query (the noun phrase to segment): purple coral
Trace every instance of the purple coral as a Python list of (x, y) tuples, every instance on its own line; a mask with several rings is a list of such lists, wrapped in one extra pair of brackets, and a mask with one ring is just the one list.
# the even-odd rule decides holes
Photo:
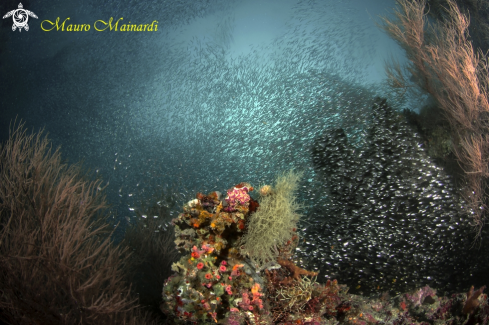
[(250, 197), (248, 193), (249, 192), (249, 188), (245, 186), (244, 187), (238, 188), (234, 187), (234, 188), (227, 191), (228, 196), (225, 199), (228, 205), (225, 210), (229, 212), (236, 210), (236, 207), (239, 205), (247, 207), (249, 205)]
[(412, 294), (406, 294), (406, 298), (413, 304), (413, 307), (420, 306), (423, 302), (426, 297), (436, 295), (436, 290), (433, 289), (428, 286), (419, 289)]
[(226, 324), (231, 325), (238, 325), (242, 324), (243, 318), (239, 313), (233, 312), (229, 317)]

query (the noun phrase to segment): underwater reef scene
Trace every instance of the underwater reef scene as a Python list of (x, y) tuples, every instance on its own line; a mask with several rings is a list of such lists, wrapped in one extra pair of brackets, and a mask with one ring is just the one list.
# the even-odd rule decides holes
[[(437, 290), (427, 285), (391, 297), (387, 291), (370, 297), (349, 293), (349, 287), (334, 279), (321, 283), (317, 282), (318, 272), (299, 267), (296, 251), (301, 240), (298, 231), (301, 206), (296, 197), (302, 174), (291, 171), (279, 175), (273, 185), (262, 185), (257, 190), (249, 183), (236, 184), (223, 194), (216, 191), (207, 194), (197, 193), (196, 198), (183, 205), (183, 212), (171, 221), (173, 232), (165, 230), (153, 221), (131, 228), (124, 243), (115, 244), (105, 222), (104, 211), (107, 207), (99, 181), (91, 181), (81, 171), (80, 166), (70, 166), (61, 163), (59, 150), (50, 151), (48, 139), (40, 133), (28, 134), (20, 123), (11, 130), (11, 137), (0, 153), (0, 239), (1, 321), (6, 324), (270, 324), (488, 324), (489, 308), (485, 286), (475, 289), (473, 285), (467, 292), (448, 296), (437, 295)], [(154, 291), (162, 293), (159, 299), (154, 297)], [(386, 106), (381, 100), (377, 107)], [(158, 315), (155, 306), (164, 314)]]
[[(216, 191), (207, 194), (197, 193), (196, 198), (183, 205), (183, 212), (171, 221), (175, 232), (167, 232), (153, 222), (134, 228), (128, 233), (127, 242), (115, 244), (104, 220), (104, 211), (107, 207), (99, 181), (90, 181), (78, 166), (71, 166), (61, 163), (59, 150), (50, 151), (48, 139), (40, 133), (27, 134), (23, 123), (11, 129), (11, 137), (0, 153), (0, 220), (2, 227), (0, 231), (0, 278), (1, 282), (0, 319), (4, 324), (196, 324), (207, 323), (230, 324), (486, 324), (489, 320), (489, 308), (485, 286), (476, 289), (472, 286), (467, 293), (438, 296), (436, 290), (427, 285), (392, 297), (386, 291), (380, 296), (367, 297), (348, 293), (348, 287), (335, 279), (322, 283), (317, 282), (318, 273), (298, 266), (295, 252), (300, 241), (298, 230), (301, 206), (296, 197), (302, 174), (292, 171), (279, 175), (273, 185), (263, 185), (256, 189), (249, 183), (236, 184), (223, 194)], [(162, 294), (160, 299), (151, 299), (153, 289)], [(150, 308), (156, 305), (164, 313), (160, 316)], [(140, 296), (134, 296), (134, 287)]]
[(467, 294), (454, 295), (450, 298), (437, 296), (435, 290), (427, 286), (391, 298), (386, 292), (381, 298), (369, 299), (348, 293), (348, 288), (334, 279), (321, 284), (316, 281), (318, 273), (306, 270), (296, 265), (293, 259), (293, 253), (298, 243), (297, 224), (299, 220), (298, 209), (293, 193), (297, 190), (299, 175), (291, 171), (278, 177), (274, 186), (264, 185), (259, 189), (259, 200), (254, 200), (250, 194), (254, 189), (249, 183), (241, 183), (228, 190), (225, 196), (219, 192), (212, 192), (206, 195), (199, 193), (183, 207), (183, 213), (171, 221), (175, 228), (176, 246), (183, 254), (180, 260), (172, 265), (173, 274), (164, 284), (162, 309), (165, 314), (176, 317), (173, 323), (182, 324), (190, 323), (251, 324), (376, 324), (480, 323), (487, 323), (489, 319), (489, 307), (483, 286), (475, 292), (472, 286)]
[[(54, 76), (30, 95), (44, 106), (34, 114), (21, 114), (10, 122), (8, 139), (0, 144), (0, 324), (299, 324), (424, 325), (489, 324), (489, 255), (487, 215), (489, 201), (489, 64), (487, 60), (489, 8), (483, 0), (399, 0), (393, 15), (381, 18), (377, 26), (400, 45), (408, 60), (386, 64), (387, 80), (382, 84), (365, 84), (365, 72), (353, 62), (360, 56), (375, 56), (365, 44), (373, 40), (365, 26), (357, 26), (352, 11), (360, 1), (293, 0), (291, 15), (279, 36), (265, 45), (253, 45), (246, 55), (229, 56), (235, 20), (228, 12), (238, 1), (133, 1), (125, 8), (116, 0), (107, 0), (101, 12), (110, 16), (113, 8), (143, 16), (161, 10), (160, 28), (167, 36), (94, 36), (83, 45), (62, 47), (42, 58)], [(171, 46), (172, 29), (215, 14), (221, 15), (209, 41), (195, 37)], [(14, 84), (32, 85), (34, 77), (20, 73), (9, 73), (9, 92), (0, 97), (0, 103), (13, 109), (30, 100)], [(97, 39), (105, 55), (80, 56), (88, 65), (72, 58), (84, 48), (96, 53), (92, 40)], [(20, 69), (1, 61), (7, 52), (0, 46), (0, 75)], [(45, 115), (46, 128), (38, 132), (32, 121)], [(360, 27), (345, 38), (341, 24), (346, 19), (345, 28)], [(126, 53), (118, 53), (117, 43), (131, 44)], [(79, 11), (100, 7), (87, 0)], [(1, 34), (0, 43), (11, 45), (8, 34)], [(0, 4), (6, 10), (19, 4), (10, 1)], [(139, 83), (130, 79), (140, 74), (149, 79)], [(120, 69), (120, 60), (129, 62), (129, 69)], [(61, 122), (68, 114), (75, 124)], [(59, 84), (68, 74), (77, 76)], [(45, 108), (63, 106), (59, 112)], [(139, 56), (153, 51), (157, 56)], [(88, 80), (80, 71), (90, 71)], [(111, 89), (98, 87), (101, 81)], [(54, 149), (63, 137), (61, 149)]]
[[(317, 140), (313, 150), (314, 162), (323, 173), (324, 183), (323, 190), (328, 192), (330, 199), (314, 213), (319, 216), (306, 227), (305, 242), (301, 247), (298, 255), (305, 258), (316, 249), (318, 254), (309, 267), (334, 277), (334, 272), (353, 264), (350, 274), (342, 273), (342, 278), (351, 280), (356, 290), (364, 293), (388, 288), (398, 293), (410, 287), (428, 283), (440, 289), (461, 282), (470, 268), (478, 269), (477, 256), (469, 255), (473, 234), (466, 216), (463, 203), (457, 193), (449, 176), (428, 157), (415, 130), (402, 115), (393, 111), (384, 100), (378, 99), (372, 107), (372, 125), (367, 131), (367, 146), (356, 147), (349, 142), (343, 129), (327, 130)], [(323, 213), (334, 217), (324, 221)]]

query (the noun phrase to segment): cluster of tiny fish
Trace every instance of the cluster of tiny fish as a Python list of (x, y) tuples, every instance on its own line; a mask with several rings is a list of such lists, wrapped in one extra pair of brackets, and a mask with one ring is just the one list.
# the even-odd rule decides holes
[[(355, 13), (355, 2), (291, 1), (291, 15), (283, 24), (283, 32), (269, 43), (253, 43), (246, 54), (232, 53), (230, 47), (237, 22), (231, 8), (237, 3), (218, 1), (150, 1), (143, 3), (121, 3), (113, 1), (91, 8), (88, 0), (76, 5), (77, 22), (90, 22), (95, 17), (124, 17), (124, 23), (147, 23), (158, 17), (159, 33), (84, 33), (65, 41), (48, 33), (58, 43), (44, 46), (54, 53), (39, 53), (41, 70), (30, 68), (30, 73), (9, 73), (23, 76), (22, 84), (29, 89), (32, 98), (36, 98), (26, 119), (44, 123), (56, 145), (62, 144), (64, 154), (72, 161), (83, 160), (109, 183), (108, 195), (115, 206), (133, 206), (141, 203), (141, 193), (152, 193), (169, 184), (182, 203), (197, 191), (224, 190), (231, 184), (247, 179), (257, 183), (270, 182), (278, 171), (293, 168), (312, 170), (307, 148), (325, 125), (363, 119), (347, 94), (366, 90), (352, 87), (365, 79), (365, 68), (375, 53), (376, 40), (370, 35), (377, 29), (373, 25), (367, 27), (357, 22), (353, 14), (365, 15), (364, 11)], [(205, 37), (188, 35), (187, 26), (203, 17), (216, 19)], [(21, 52), (22, 59), (29, 68), (28, 52)], [(80, 12), (94, 12), (85, 18)], [(43, 87), (36, 86), (41, 79)]]
[(353, 292), (370, 293), (390, 291), (396, 293), (418, 287), (427, 283), (444, 291), (463, 290), (469, 283), (474, 271), (487, 267), (488, 249), (471, 249), (471, 232), (467, 212), (450, 177), (427, 156), (422, 140), (405, 120), (404, 116), (393, 111), (384, 100), (378, 99), (372, 104), (371, 123), (368, 127), (365, 142), (360, 145), (356, 144), (343, 128), (328, 128), (316, 140), (312, 153), (315, 166), (318, 171), (317, 180), (323, 184), (315, 190), (327, 192), (328, 196), (309, 213), (303, 235), (304, 240), (298, 249), (298, 257), (310, 262), (305, 264), (328, 277), (341, 279), (341, 283), (347, 283)]
[[(364, 65), (370, 65), (365, 59), (374, 55), (375, 40), (366, 41), (373, 27), (359, 26), (349, 14), (354, 3), (330, 3), (298, 1), (293, 8), (293, 14), (284, 26), (283, 34), (269, 44), (254, 44), (247, 55), (233, 55), (229, 49), (235, 24), (234, 16), (221, 12), (214, 30), (205, 37), (193, 37), (185, 41), (172, 38), (171, 32), (159, 43), (123, 35), (124, 42), (132, 42), (131, 48), (117, 55), (114, 49), (121, 39), (109, 39), (104, 47), (107, 54), (100, 63), (114, 67), (103, 76), (98, 73), (91, 80), (114, 78), (114, 87), (108, 93), (90, 84), (90, 93), (104, 100), (84, 111), (71, 113), (74, 119), (87, 123), (89, 129), (81, 132), (91, 134), (87, 144), (87, 155), (95, 157), (91, 163), (104, 158), (100, 171), (121, 198), (119, 205), (140, 206), (142, 192), (153, 193), (168, 185), (177, 199), (183, 202), (190, 200), (195, 192), (222, 191), (232, 184), (246, 180), (258, 184), (271, 182), (278, 172), (292, 168), (304, 170), (309, 177), (313, 172), (310, 155), (307, 150), (326, 125), (361, 126), (368, 116), (360, 113), (369, 107), (364, 99), (372, 97), (374, 93), (358, 86), (365, 77)], [(104, 62), (108, 57), (112, 60), (119, 56), (132, 63), (129, 69), (116, 68), (119, 62)], [(128, 76), (144, 76), (144, 83), (132, 82)], [(363, 48), (363, 57), (357, 57), (354, 44)], [(95, 107), (110, 106), (107, 112), (97, 112)], [(155, 62), (149, 66), (141, 66), (140, 62)], [(349, 23), (352, 31), (344, 30)], [(103, 118), (109, 125), (99, 122)], [(75, 127), (68, 132), (78, 132)], [(144, 49), (144, 53), (138, 52), (138, 48)], [(58, 93), (67, 93), (58, 88)]]

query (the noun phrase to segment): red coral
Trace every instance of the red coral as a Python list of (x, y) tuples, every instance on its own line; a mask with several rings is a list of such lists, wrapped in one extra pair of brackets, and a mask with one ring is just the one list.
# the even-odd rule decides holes
[(198, 192), (196, 196), (197, 199), (199, 200), (203, 200), (205, 197), (205, 195), (199, 192)]
[(406, 311), (407, 307), (407, 305), (405, 301), (401, 301), (400, 306), (400, 308), (404, 311)]
[(238, 227), (240, 230), (244, 230), (245, 228), (245, 224), (244, 220), (240, 219), (238, 222)]
[(310, 276), (312, 277), (317, 275), (319, 273), (305, 270), (295, 265), (292, 261), (283, 259), (278, 259), (277, 261), (280, 265), (288, 270), (292, 275), (291, 277), (287, 278), (282, 281), (282, 284), (287, 284), (294, 280), (299, 280), (302, 274), (303, 275)]
[(259, 207), (259, 203), (253, 199), (251, 198), (250, 197), (249, 208), (250, 213), (252, 213), (256, 212), (257, 208)]
[(337, 282), (337, 280), (328, 280), (325, 286), (318, 288), (318, 295), (320, 302), (321, 308), (325, 311), (322, 311), (330, 316), (336, 316), (338, 312), (345, 312), (347, 307), (346, 305), (342, 306), (341, 302), (342, 300), (339, 296), (340, 287)]
[(345, 313), (351, 309), (351, 303), (349, 302), (344, 301), (339, 305), (337, 307), (338, 316), (341, 317), (341, 315)]
[(234, 187), (238, 189), (241, 188), (245, 187), (248, 188), (248, 191), (253, 191), (253, 188), (249, 183), (243, 182), (239, 183), (238, 185), (234, 186)]
[(321, 307), (320, 303), (320, 299), (317, 295), (316, 297), (314, 297), (308, 301), (305, 308), (306, 312), (311, 313), (318, 313)]

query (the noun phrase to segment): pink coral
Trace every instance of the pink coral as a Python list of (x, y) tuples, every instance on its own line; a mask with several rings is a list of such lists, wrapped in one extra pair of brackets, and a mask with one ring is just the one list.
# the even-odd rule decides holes
[[(253, 297), (250, 301), (249, 296), (248, 292), (243, 292), (242, 295), (242, 299), (240, 303), (238, 303), (239, 307), (243, 309), (244, 310), (253, 310), (253, 305), (257, 306), (259, 309), (263, 309), (263, 301), (258, 297), (262, 295), (262, 294), (257, 295), (253, 293)], [(259, 289), (259, 284), (258, 287)]]
[(259, 308), (260, 310), (264, 308), (263, 306), (263, 302), (260, 298), (263, 294), (259, 292), (260, 288), (260, 284), (256, 283), (252, 286), (252, 298), (250, 301), (250, 295), (248, 291), (246, 291), (242, 292), (242, 296), (241, 300), (238, 304), (239, 307), (246, 311), (248, 310), (250, 311), (254, 310), (254, 309), (253, 305)]
[(213, 252), (214, 250), (215, 249), (208, 244), (203, 244), (205, 245), (202, 245), (203, 252), (204, 250), (206, 254), (209, 254)]
[(406, 294), (406, 298), (412, 303), (414, 307), (421, 305), (426, 297), (436, 295), (436, 290), (433, 289), (428, 286), (419, 289), (412, 294)]
[(235, 208), (239, 205), (247, 207), (249, 206), (250, 197), (248, 193), (249, 189), (248, 187), (244, 187), (238, 188), (234, 187), (233, 189), (227, 191), (228, 196), (225, 199), (228, 204), (228, 206), (225, 210), (229, 212), (237, 209)]
[(225, 289), (227, 293), (231, 295), (232, 293), (231, 287), (229, 284)]
[(243, 267), (245, 265), (243, 264), (235, 264), (232, 269), (231, 276), (239, 276), (241, 274), (239, 268)]
[[(204, 250), (200, 250), (195, 246), (193, 246), (192, 249), (191, 256), (195, 258), (201, 258), (199, 257), (205, 253), (207, 253), (207, 250), (203, 249)], [(204, 249), (204, 246), (203, 247)]]

